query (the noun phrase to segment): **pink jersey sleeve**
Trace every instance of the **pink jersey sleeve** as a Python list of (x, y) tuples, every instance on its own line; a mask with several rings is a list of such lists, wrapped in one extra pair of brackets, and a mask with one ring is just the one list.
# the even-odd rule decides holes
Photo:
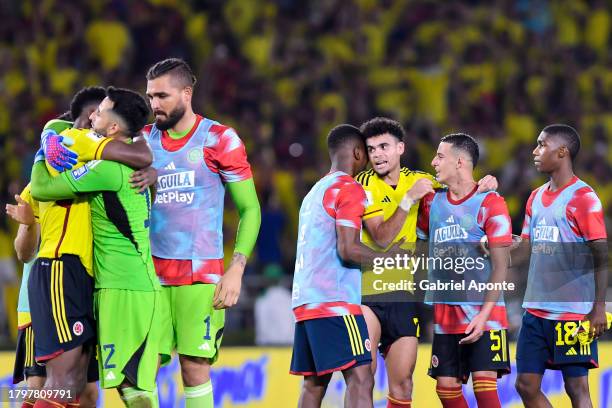
[(522, 228), (521, 234), (521, 238), (526, 240), (530, 240), (530, 227), (532, 212), (532, 204), (535, 196), (537, 192), (537, 189), (531, 192), (531, 194), (527, 202), (525, 212), (525, 217)]
[(336, 225), (358, 229), (361, 229), (362, 221), (362, 217), (365, 209), (366, 197), (365, 193), (361, 185), (356, 182), (351, 178), (341, 178), (339, 181), (330, 186), (324, 195), (323, 201), (324, 207), (330, 216), (334, 217), (336, 221)]
[(242, 181), (253, 177), (247, 158), (246, 150), (243, 143), (237, 134), (234, 129), (220, 124), (211, 125), (210, 131), (209, 140), (204, 148), (204, 159), (209, 169), (214, 172), (220, 174), (223, 182), (228, 183)]
[(582, 237), (589, 241), (603, 239), (607, 238), (602, 204), (599, 198), (593, 190), (589, 187), (583, 187), (575, 192), (574, 196), (569, 202), (567, 206), (567, 217), (572, 229), (577, 235)]
[(484, 230), (490, 246), (506, 246), (512, 244), (512, 232), (511, 221), (507, 207), (504, 198), (498, 194), (494, 193), (490, 193), (484, 200), (482, 204), (478, 222), (484, 226)]

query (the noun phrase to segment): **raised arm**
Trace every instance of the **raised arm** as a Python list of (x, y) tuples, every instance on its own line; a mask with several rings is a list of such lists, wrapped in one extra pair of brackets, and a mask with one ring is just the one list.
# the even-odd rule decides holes
[(136, 169), (143, 169), (150, 166), (153, 161), (153, 157), (152, 152), (148, 144), (142, 136), (134, 139), (133, 143), (129, 144), (116, 140), (112, 140), (106, 144), (102, 152), (101, 157), (104, 160), (115, 161)]
[(381, 215), (365, 219), (364, 224), (367, 231), (379, 247), (384, 248), (388, 247), (396, 238), (403, 226), (410, 210), (412, 206), (416, 204), (424, 196), (429, 193), (433, 193), (433, 181), (427, 178), (423, 178), (416, 181), (412, 188), (406, 193), (393, 215), (386, 220)]

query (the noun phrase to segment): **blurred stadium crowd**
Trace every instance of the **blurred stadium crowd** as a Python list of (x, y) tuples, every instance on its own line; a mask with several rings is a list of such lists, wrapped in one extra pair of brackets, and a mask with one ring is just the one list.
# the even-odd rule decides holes
[[(262, 206), (262, 226), (256, 255), (251, 263), (238, 312), (229, 313), (227, 340), (236, 332), (237, 342), (252, 340), (254, 300), (272, 280), (287, 284), (291, 277), (299, 203), (311, 184), (329, 169), (324, 137), (332, 126), (341, 122), (358, 124), (378, 114), (399, 120), (407, 130), (405, 166), (431, 172), (430, 163), (441, 136), (454, 131), (466, 131), (482, 142), (479, 175), (496, 175), (513, 219), (515, 234), (519, 232), (529, 191), (544, 182), (532, 166), (532, 153), (538, 133), (547, 123), (564, 122), (577, 128), (582, 137), (582, 150), (578, 158), (577, 174), (595, 188), (605, 206), (612, 200), (612, 55), (609, 51), (612, 10), (606, 1), (563, 0), (551, 2), (543, 0), (441, 2), (418, 0), (330, 0), (319, 2), (292, 0), (263, 1), (97, 0), (78, 2), (59, 0), (0, 2), (0, 86), (0, 200), (4, 206), (27, 182), (42, 125), (65, 111), (73, 94), (84, 85), (110, 85), (128, 87), (144, 92), (146, 69), (153, 63), (168, 56), (182, 57), (191, 64), (198, 79), (194, 100), (195, 111), (234, 127), (246, 144)], [(16, 228), (4, 216), (0, 225), (0, 278), (7, 317), (0, 318), (0, 336), (12, 327), (20, 265), (15, 265), (12, 241)], [(238, 216), (226, 210), (226, 224), (233, 227)], [(232, 246), (233, 236), (227, 235), (226, 243)], [(612, 210), (606, 207), (608, 220)]]

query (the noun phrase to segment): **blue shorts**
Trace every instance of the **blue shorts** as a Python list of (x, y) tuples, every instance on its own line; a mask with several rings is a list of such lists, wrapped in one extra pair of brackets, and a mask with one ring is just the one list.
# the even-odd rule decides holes
[(564, 377), (577, 377), (589, 375), (587, 370), (598, 367), (597, 340), (585, 345), (580, 344), (577, 338), (570, 336), (578, 326), (579, 321), (565, 321), (549, 320), (536, 316), (526, 311), (523, 317), (517, 345), (517, 373), (532, 373), (543, 374), (546, 369), (561, 370)]
[(301, 321), (296, 323), (293, 350), (290, 373), (296, 375), (308, 376), (315, 375), (320, 376), (336, 371), (341, 371), (361, 365), (371, 363), (371, 345), (368, 335), (366, 323), (363, 315), (346, 315), (321, 318)]

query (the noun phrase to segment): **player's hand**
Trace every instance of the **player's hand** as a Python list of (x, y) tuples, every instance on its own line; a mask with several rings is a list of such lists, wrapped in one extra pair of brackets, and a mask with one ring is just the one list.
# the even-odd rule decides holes
[(237, 302), (240, 294), (242, 277), (246, 263), (246, 256), (238, 253), (235, 253), (230, 265), (216, 286), (213, 299), (213, 307), (216, 309), (221, 309), (234, 306)]
[(6, 204), (6, 212), (12, 219), (21, 224), (28, 225), (32, 225), (36, 222), (34, 214), (31, 206), (18, 195), (15, 195), (16, 205), (10, 204)]
[(417, 180), (410, 190), (406, 193), (407, 197), (415, 202), (419, 200), (423, 197), (429, 193), (434, 193), (433, 184), (432, 180), (426, 178), (422, 178)]
[(478, 313), (475, 318), (471, 321), (465, 331), (466, 337), (462, 338), (459, 342), (460, 345), (473, 343), (479, 340), (482, 336), (484, 332), (484, 327), (488, 318), (482, 313)]
[(604, 333), (607, 328), (607, 320), (605, 310), (605, 305), (599, 302), (595, 302), (592, 309), (590, 313), (585, 316), (583, 320), (587, 320), (590, 321), (589, 338), (597, 338)]
[(130, 183), (132, 188), (137, 188), (139, 193), (143, 192), (145, 190), (149, 187), (153, 185), (157, 182), (157, 172), (155, 168), (151, 167), (147, 167), (147, 168), (133, 172), (130, 178)]
[(496, 178), (494, 176), (490, 175), (486, 175), (486, 176), (479, 180), (478, 183), (478, 188), (477, 192), (480, 193), (491, 191), (496, 191), (498, 187), (498, 182)]
[(41, 133), (41, 145), (47, 162), (55, 169), (60, 172), (71, 169), (77, 162), (78, 154), (66, 147), (74, 143), (70, 138), (69, 138), (56, 134), (53, 130), (47, 129)]

